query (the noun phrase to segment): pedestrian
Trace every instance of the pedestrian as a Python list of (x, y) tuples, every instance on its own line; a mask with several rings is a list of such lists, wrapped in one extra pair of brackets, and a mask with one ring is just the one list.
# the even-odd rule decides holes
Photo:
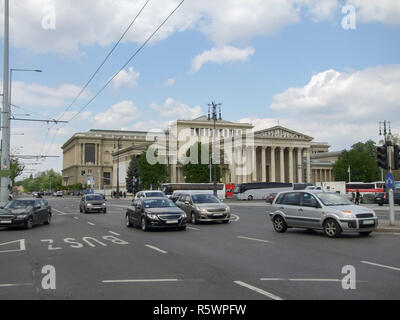
[(357, 190), (356, 195), (356, 205), (359, 205), (360, 203), (361, 194), (360, 194), (359, 190)]
[(124, 190), (123, 197), (126, 198), (126, 192)]
[(355, 203), (355, 194), (353, 190), (352, 195), (351, 201), (354, 203)]

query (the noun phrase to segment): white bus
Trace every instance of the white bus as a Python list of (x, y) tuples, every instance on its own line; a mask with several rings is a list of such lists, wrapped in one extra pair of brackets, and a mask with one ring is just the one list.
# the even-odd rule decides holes
[[(212, 183), (165, 183), (167, 184), (162, 184), (161, 188), (165, 195), (169, 197), (173, 195), (174, 192), (185, 191), (196, 192), (213, 193), (214, 188), (214, 184)], [(217, 186), (217, 195), (219, 199), (225, 199), (225, 184), (218, 183)]]
[(303, 183), (294, 183), (269, 182), (265, 183), (252, 183), (236, 184), (233, 197), (239, 200), (262, 200), (266, 199), (269, 194), (274, 193), (278, 193), (283, 191), (298, 190), (303, 190), (308, 186), (313, 185), (308, 183), (301, 184)]

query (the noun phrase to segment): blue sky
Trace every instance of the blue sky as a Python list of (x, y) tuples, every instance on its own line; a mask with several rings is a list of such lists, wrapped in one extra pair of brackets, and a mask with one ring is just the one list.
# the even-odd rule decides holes
[[(78, 118), (64, 126), (13, 122), (12, 148), (23, 154), (40, 154), (62, 155), (60, 147), (74, 132), (86, 131), (92, 128), (142, 130), (165, 127), (169, 121), (181, 118), (189, 119), (207, 112), (207, 104), (212, 101), (222, 102), (224, 119), (235, 121), (252, 122), (258, 130), (277, 124), (314, 136), (317, 141), (330, 142), (333, 151), (346, 148), (361, 140), (373, 139), (378, 142), (378, 121), (391, 120), (394, 133), (400, 133), (400, 117), (397, 111), (400, 106), (400, 0), (321, 0), (290, 0), (250, 1), (222, 0), (218, 3), (208, 0), (198, 2), (186, 0), (155, 40), (144, 49), (123, 72)], [(60, 116), (112, 47), (145, 1), (107, 0), (100, 4), (94, 0), (75, 1), (37, 0), (16, 0), (11, 6), (11, 68), (43, 69), (43, 73), (14, 72), (13, 103), (24, 108), (12, 110), (17, 114), (29, 112), (32, 118), (44, 117), (55, 118)], [(136, 23), (79, 100), (63, 119), (68, 120), (83, 106), (120, 67), (177, 4), (177, 0), (151, 0)], [(356, 30), (345, 30), (342, 26), (342, 6), (348, 4), (355, 8)], [(40, 166), (31, 167), (37, 171), (51, 167), (61, 170), (62, 158), (44, 161)], [(45, 30), (41, 24), (49, 12), (47, 8), (54, 9), (55, 29)]]

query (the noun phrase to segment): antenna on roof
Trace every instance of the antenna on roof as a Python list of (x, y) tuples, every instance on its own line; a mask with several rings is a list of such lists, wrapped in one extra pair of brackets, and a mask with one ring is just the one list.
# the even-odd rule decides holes
[(210, 105), (208, 108), (208, 120), (211, 120), (210, 111)]

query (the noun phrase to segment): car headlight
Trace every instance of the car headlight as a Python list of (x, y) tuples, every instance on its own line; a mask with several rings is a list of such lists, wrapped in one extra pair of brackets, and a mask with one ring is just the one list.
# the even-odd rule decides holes
[(196, 205), (196, 210), (202, 213), (207, 213), (208, 212), (206, 208), (201, 208), (197, 206)]
[(159, 219), (158, 218), (158, 216), (154, 214), (147, 214), (147, 217), (153, 220)]
[(92, 206), (92, 204), (90, 203), (88, 203), (87, 206)]
[(348, 218), (355, 218), (354, 214), (350, 211), (344, 210), (342, 211), (344, 215)]
[(185, 212), (181, 214), (181, 218), (185, 218), (183, 219), (187, 218), (187, 216)]
[(228, 214), (230, 211), (230, 207), (227, 206), (225, 209), (225, 210)]
[(375, 212), (376, 211), (372, 211), (373, 217), (376, 217), (377, 216)]
[(105, 203), (101, 204), (104, 206), (107, 204)]

